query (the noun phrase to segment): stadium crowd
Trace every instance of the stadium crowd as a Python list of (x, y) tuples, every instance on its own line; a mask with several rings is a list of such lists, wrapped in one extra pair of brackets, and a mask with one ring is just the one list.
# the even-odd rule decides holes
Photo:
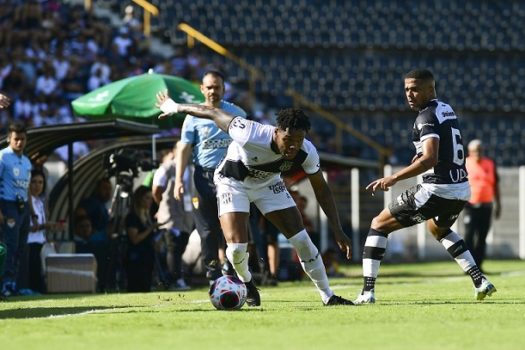
[(166, 59), (156, 56), (149, 51), (148, 42), (138, 27), (125, 25), (119, 28), (108, 26), (105, 20), (94, 17), (81, 6), (70, 6), (58, 1), (35, 2), (37, 1), (6, 1), (0, 8), (0, 24), (2, 28), (0, 36), (0, 43), (2, 50), (0, 57), (0, 89), (14, 101), (11, 107), (2, 111), (0, 119), (3, 133), (10, 120), (22, 120), (28, 127), (62, 123), (69, 123), (80, 120), (71, 110), (70, 102), (79, 96), (110, 82), (146, 72), (151, 66), (159, 73), (171, 74), (194, 80), (199, 79), (206, 62), (196, 55), (185, 55), (179, 51), (172, 57)]

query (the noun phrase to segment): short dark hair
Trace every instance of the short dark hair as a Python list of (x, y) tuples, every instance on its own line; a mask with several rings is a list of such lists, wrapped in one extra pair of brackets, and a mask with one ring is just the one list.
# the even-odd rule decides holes
[(26, 133), (26, 126), (22, 123), (18, 121), (14, 121), (9, 124), (8, 133), (9, 134), (13, 133), (11, 132), (22, 133)]
[(223, 83), (225, 82), (225, 75), (220, 70), (216, 68), (211, 67), (206, 69), (202, 77), (202, 79), (208, 75), (212, 75), (218, 77), (222, 79)]
[(297, 130), (303, 130), (307, 133), (310, 129), (311, 125), (308, 117), (301, 109), (293, 108), (287, 108), (280, 110), (277, 114), (277, 125), (280, 129), (284, 130), (288, 129)]
[(433, 81), (435, 80), (433, 75), (431, 71), (427, 69), (416, 69), (409, 72), (405, 75), (405, 79), (412, 79), (429, 81)]

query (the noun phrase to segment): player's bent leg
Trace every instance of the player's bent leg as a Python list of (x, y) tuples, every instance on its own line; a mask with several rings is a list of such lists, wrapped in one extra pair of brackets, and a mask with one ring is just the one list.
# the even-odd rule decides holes
[(434, 220), (429, 220), (427, 224), (429, 230), (436, 239), (441, 243), (462, 269), (466, 273), (471, 276), (474, 286), (474, 295), (477, 300), (483, 300), (486, 296), (490, 296), (497, 291), (494, 285), (484, 276), (476, 263), (465, 242), (457, 233), (448, 228), (439, 227)]
[(248, 237), (247, 224), (249, 216), (249, 213), (239, 212), (229, 212), (221, 215), (220, 220), (224, 235), (227, 243), (226, 254), (227, 259), (231, 262), (240, 279), (244, 282), (249, 282), (252, 278), (248, 268), (248, 261), (249, 255), (247, 251), (248, 241)]
[(270, 221), (284, 234), (295, 249), (300, 260), (302, 268), (312, 281), (317, 288), (319, 292), (324, 305), (354, 305), (350, 301), (334, 295), (329, 285), (325, 267), (320, 254), (317, 248), (313, 243), (303, 226), (301, 216), (296, 206), (284, 209), (272, 211), (265, 214), (266, 218)]
[(371, 227), (367, 236), (363, 252), (362, 267), (363, 265), (363, 287), (354, 302), (356, 304), (371, 304), (375, 303), (375, 282), (379, 271), (380, 265), (386, 251), (388, 234), (393, 231), (403, 227), (391, 213), (389, 209), (385, 208), (381, 213), (372, 220)]
[(226, 250), (226, 254), (228, 259), (232, 264), (240, 280), (244, 282), (247, 288), (247, 295), (246, 302), (248, 306), (259, 306), (261, 303), (260, 294), (254, 282), (248, 266), (249, 254), (247, 251), (248, 243), (229, 243)]
[(247, 251), (248, 245), (248, 233), (247, 229), (249, 213), (241, 212), (229, 212), (221, 215), (220, 220), (223, 231), (227, 242), (226, 255), (228, 259), (232, 264), (240, 280), (244, 282), (247, 288), (247, 298), (246, 303), (250, 306), (259, 306), (261, 302), (259, 293), (254, 283), (248, 266), (249, 254)]

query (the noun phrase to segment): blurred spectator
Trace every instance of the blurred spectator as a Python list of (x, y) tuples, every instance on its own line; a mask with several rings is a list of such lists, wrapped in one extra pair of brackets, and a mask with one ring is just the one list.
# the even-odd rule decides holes
[(10, 104), (11, 102), (9, 97), (0, 93), (0, 109), (2, 109), (7, 108)]
[(101, 67), (97, 68), (99, 69), (96, 69), (92, 72), (87, 84), (87, 90), (90, 91), (94, 90), (109, 83), (109, 78), (107, 81), (104, 77), (104, 74)]
[[(110, 264), (109, 247), (110, 216), (106, 204), (112, 199), (112, 185), (108, 178), (101, 178), (96, 184), (96, 188), (91, 196), (82, 200), (77, 208), (75, 212), (75, 218), (82, 217), (89, 217), (93, 230), (86, 245), (77, 246), (77, 252), (82, 253), (93, 253), (97, 261), (97, 271), (98, 289), (105, 292), (111, 277), (108, 272), (108, 265)], [(79, 248), (87, 250), (79, 251)]]
[(132, 205), (126, 219), (125, 225), (128, 238), (128, 248), (127, 253), (126, 268), (128, 283), (128, 292), (149, 292), (151, 288), (154, 263), (154, 233), (158, 228), (160, 224), (154, 223), (150, 214), (150, 209), (153, 200), (151, 190), (145, 186), (139, 186), (133, 193)]
[(30, 94), (23, 93), (15, 102), (13, 106), (14, 112), (13, 110), (14, 118), (17, 119), (26, 121), (30, 119), (32, 115), (32, 108), (33, 110), (31, 98), (32, 95)]
[(101, 54), (99, 54), (96, 59), (93, 63), (90, 69), (90, 75), (94, 75), (96, 71), (99, 71), (100, 73), (99, 77), (105, 82), (108, 83), (112, 80), (110, 80), (111, 74), (111, 69), (106, 56)]
[(63, 47), (59, 47), (61, 48), (58, 48), (52, 60), (52, 64), (54, 68), (55, 74), (55, 78), (59, 81), (61, 81), (66, 77), (70, 67), (70, 63), (68, 59), (64, 56), (64, 52)]
[(170, 274), (170, 288), (176, 290), (185, 290), (189, 288), (184, 278), (182, 256), (187, 246), (190, 234), (193, 229), (193, 221), (191, 201), (191, 173), (186, 168), (186, 174), (183, 175), (183, 179), (185, 188), (185, 194), (183, 200), (179, 201), (174, 196), (175, 172), (175, 149), (165, 154), (161, 165), (154, 174), (152, 190), (154, 200), (159, 206), (157, 213), (157, 221), (162, 224), (161, 228), (166, 248), (166, 258), (168, 270)]
[(36, 81), (35, 92), (37, 94), (43, 94), (49, 96), (57, 93), (58, 82), (55, 76), (54, 70), (53, 66), (46, 63), (40, 75), (39, 74)]
[(34, 169), (31, 173), (30, 194), (33, 209), (30, 230), (27, 238), (28, 250), (28, 287), (33, 291), (43, 293), (45, 290), (42, 267), (41, 256), (41, 251), (44, 244), (47, 240), (46, 236), (46, 232), (52, 230), (63, 230), (63, 224), (47, 221), (47, 210), (45, 197), (46, 179), (44, 172), (38, 169)]
[(140, 21), (136, 18), (134, 8), (132, 5), (127, 5), (125, 8), (124, 12), (125, 12), (123, 19), (123, 24), (127, 27), (134, 31), (140, 31), (142, 26)]
[(7, 57), (3, 55), (0, 55), (0, 89), (2, 89), (4, 85), (4, 81), (6, 77), (10, 74), (13, 68), (13, 64), (9, 62)]
[(75, 218), (74, 235), (74, 239), (76, 246), (76, 252), (85, 252), (90, 251), (90, 248), (88, 247), (90, 238), (93, 232), (91, 221), (88, 216), (79, 216)]
[(129, 55), (133, 48), (134, 43), (129, 34), (129, 28), (125, 27), (121, 27), (118, 32), (117, 36), (114, 37), (113, 41), (114, 45), (116, 45), (118, 53), (121, 57), (125, 57)]
[(481, 268), (485, 257), (486, 243), (486, 238), (489, 232), (493, 214), (495, 219), (499, 219), (501, 212), (499, 182), (496, 166), (494, 161), (483, 155), (483, 146), (481, 140), (475, 139), (469, 142), (468, 147), (469, 156), (466, 159), (466, 164), (471, 190), (471, 197), (464, 209), (465, 241), (471, 252), (477, 265)]

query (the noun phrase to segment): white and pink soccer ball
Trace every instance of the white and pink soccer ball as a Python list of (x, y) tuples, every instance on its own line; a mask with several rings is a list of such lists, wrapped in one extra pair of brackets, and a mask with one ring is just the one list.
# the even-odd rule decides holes
[(238, 310), (243, 306), (246, 300), (247, 292), (246, 286), (241, 280), (234, 276), (222, 276), (215, 280), (211, 286), (209, 292), (210, 300), (214, 307), (220, 310)]

